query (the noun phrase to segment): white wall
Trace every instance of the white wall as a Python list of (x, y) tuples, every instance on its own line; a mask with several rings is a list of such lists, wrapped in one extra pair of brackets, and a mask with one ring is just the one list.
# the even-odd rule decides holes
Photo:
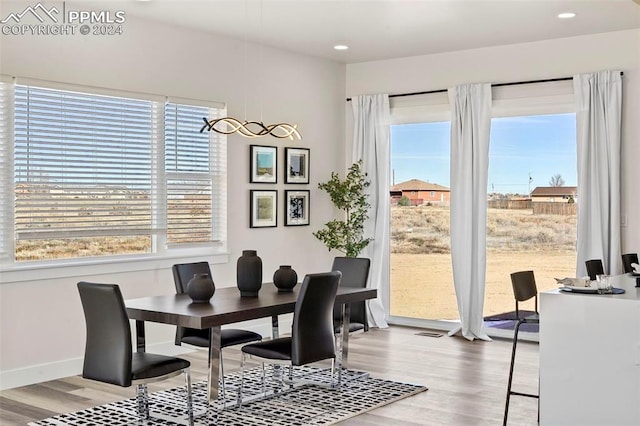
[[(128, 17), (122, 37), (0, 36), (0, 74), (182, 97), (227, 102), (229, 115), (244, 118), (245, 88), (249, 118), (259, 117), (261, 99), (264, 122), (287, 121), (297, 123), (304, 137), (302, 142), (285, 142), (271, 138), (258, 141), (266, 145), (310, 147), (311, 155), (311, 199), (311, 227), (282, 227), (283, 208), (280, 202), (278, 229), (248, 229), (248, 190), (258, 186), (248, 184), (248, 141), (232, 135), (228, 141), (228, 216), (229, 262), (212, 266), (217, 286), (232, 286), (235, 282), (235, 261), (243, 249), (257, 249), (263, 260), (265, 280), (283, 263), (291, 264), (300, 274), (328, 269), (332, 256), (311, 234), (334, 214), (325, 194), (316, 189), (319, 181), (326, 180), (331, 170), (343, 171), (346, 160), (343, 140), (350, 140), (350, 132), (345, 131), (345, 96), (368, 93), (397, 93), (446, 88), (459, 83), (479, 81), (504, 82), (567, 76), (581, 72), (617, 68), (624, 71), (623, 211), (629, 218), (629, 226), (623, 229), (624, 251), (640, 251), (640, 199), (636, 185), (640, 180), (640, 121), (640, 31), (630, 31), (350, 65), (344, 65), (264, 47), (262, 66), (254, 62), (257, 46), (250, 46), (249, 75), (245, 75), (244, 43), (234, 40)], [(80, 272), (55, 273), (62, 278), (51, 279), (48, 271), (28, 271), (26, 275), (36, 277), (28, 282), (0, 282), (0, 388), (78, 373), (84, 342), (84, 321), (75, 284), (79, 279), (119, 283), (126, 298), (174, 292), (169, 269), (173, 261), (157, 262), (138, 272), (135, 265), (109, 265), (86, 268)], [(173, 327), (155, 326), (149, 332), (152, 344), (171, 341)], [(280, 201), (286, 187), (278, 176)], [(263, 85), (261, 90), (256, 86), (258, 79)]]
[[(238, 136), (228, 137), (228, 263), (213, 265), (214, 280), (219, 287), (235, 285), (235, 262), (243, 249), (256, 249), (263, 260), (264, 281), (269, 281), (279, 264), (291, 264), (299, 274), (329, 270), (335, 252), (330, 252), (310, 234), (333, 217), (334, 212), (327, 195), (317, 189), (317, 183), (328, 179), (331, 171), (343, 171), (345, 65), (264, 47), (261, 63), (257, 62), (259, 47), (249, 44), (248, 65), (245, 69), (244, 42), (128, 17), (121, 36), (0, 36), (0, 74), (187, 98), (214, 100), (227, 103), (229, 115), (244, 119), (244, 99), (248, 100), (247, 119), (260, 119), (260, 100), (264, 122), (296, 122), (304, 138), (301, 142), (285, 141), (269, 137), (250, 141)], [(114, 264), (74, 270), (46, 270), (26, 271), (20, 275), (32, 277), (29, 281), (14, 282), (16, 274), (1, 273), (0, 300), (0, 386), (6, 387), (51, 377), (52, 368), (56, 369), (54, 376), (77, 374), (84, 347), (84, 321), (76, 286), (78, 280), (119, 283), (126, 298), (174, 292), (170, 269), (173, 263), (198, 259), (170, 259), (149, 264), (140, 272), (136, 265)], [(279, 168), (278, 185), (249, 185), (249, 143), (278, 146)], [(278, 189), (278, 228), (249, 229), (249, 188)], [(308, 147), (311, 156), (309, 185), (284, 185), (282, 173), (284, 146)], [(283, 227), (285, 189), (311, 189), (311, 226)], [(151, 343), (170, 342), (173, 338), (173, 327), (157, 325), (149, 332)], [(263, 325), (270, 331), (270, 322), (266, 320)]]
[(463, 83), (482, 82), (498, 83), (568, 77), (580, 73), (611, 69), (624, 71), (623, 83), (622, 182), (622, 214), (627, 216), (628, 225), (622, 228), (622, 252), (640, 252), (640, 166), (640, 64), (640, 30), (632, 30), (586, 36), (558, 39), (532, 43), (514, 44), (495, 47), (347, 65), (347, 96), (363, 94), (382, 93), (392, 94), (444, 89)]

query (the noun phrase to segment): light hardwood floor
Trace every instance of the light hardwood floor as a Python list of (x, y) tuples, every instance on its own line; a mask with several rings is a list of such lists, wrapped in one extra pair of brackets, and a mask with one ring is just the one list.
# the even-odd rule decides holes
[[(366, 333), (351, 335), (349, 357), (351, 367), (368, 371), (375, 377), (421, 384), (429, 387), (428, 391), (372, 411), (340, 423), (346, 425), (498, 425), (502, 423), (511, 347), (511, 341), (496, 339), (492, 342), (469, 342), (460, 337), (430, 337), (417, 335), (422, 329), (393, 326), (387, 329), (372, 329)], [(55, 415), (134, 396), (134, 389), (101, 384), (74, 376), (66, 378), (0, 392), (0, 422), (3, 426), (21, 425)], [(537, 343), (519, 342), (513, 390), (537, 394), (538, 360), (538, 347)], [(510, 425), (535, 425), (537, 417), (537, 399), (512, 397), (509, 420)], [(192, 361), (193, 380), (206, 380), (206, 351), (200, 350), (184, 356)], [(239, 348), (228, 348), (224, 351), (226, 371), (239, 368)], [(150, 392), (182, 384), (181, 377), (150, 385)]]

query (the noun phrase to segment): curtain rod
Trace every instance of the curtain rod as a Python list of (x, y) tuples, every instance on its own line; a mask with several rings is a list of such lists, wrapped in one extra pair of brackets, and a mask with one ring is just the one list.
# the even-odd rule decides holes
[[(491, 85), (491, 87), (498, 87), (528, 84), (545, 83), (550, 82), (565, 81), (572, 80), (574, 77), (563, 77), (559, 78), (545, 79), (513, 82), (501, 83), (496, 83)], [(407, 93), (393, 94), (389, 95), (389, 98), (410, 96), (419, 95), (441, 93), (447, 92), (449, 89), (440, 89), (438, 90), (424, 91)], [(347, 103), (352, 100), (352, 98), (346, 98)], [(621, 72), (621, 77), (625, 73)]]

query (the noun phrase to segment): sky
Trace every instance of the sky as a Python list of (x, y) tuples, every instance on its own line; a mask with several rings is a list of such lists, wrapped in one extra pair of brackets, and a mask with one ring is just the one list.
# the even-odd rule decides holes
[[(575, 114), (546, 115), (494, 118), (491, 124), (491, 138), (489, 152), (488, 192), (527, 194), (538, 186), (549, 186), (553, 175), (561, 174), (566, 186), (577, 186), (577, 155), (575, 121)], [(450, 123), (446, 122), (396, 125), (391, 126), (391, 153), (392, 185), (412, 179), (417, 179), (450, 187), (449, 169), (450, 165)]]

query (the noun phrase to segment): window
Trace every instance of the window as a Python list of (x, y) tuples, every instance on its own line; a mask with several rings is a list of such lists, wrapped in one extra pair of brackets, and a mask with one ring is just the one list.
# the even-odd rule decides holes
[[(6, 189), (11, 186), (6, 183), (11, 181), (11, 170), (9, 157), (11, 156), (10, 144), (7, 142), (12, 131), (12, 109), (2, 107), (0, 110), (0, 260), (7, 257), (8, 250), (12, 250), (7, 242), (11, 223), (11, 211), (6, 207), (11, 205), (11, 192)], [(0, 78), (0, 105), (4, 106), (13, 102), (12, 97), (11, 84), (10, 80), (6, 79)]]
[(203, 107), (173, 103), (166, 103), (165, 108), (165, 161), (167, 213), (167, 244), (204, 243), (221, 240), (223, 236), (221, 227), (215, 224), (221, 223), (226, 213), (221, 207), (220, 201), (226, 182), (226, 152), (223, 144), (214, 142), (219, 138), (207, 132), (201, 133), (193, 131), (203, 125), (202, 117), (219, 118), (216, 112)]
[[(513, 310), (513, 299), (509, 274), (517, 270), (534, 269), (540, 291), (556, 286), (553, 277), (573, 276), (575, 272), (575, 205), (567, 206), (579, 199), (557, 203), (534, 215), (529, 196), (529, 184), (546, 187), (548, 179), (558, 173), (567, 179), (567, 186), (574, 184), (575, 176), (575, 135), (569, 131), (575, 127), (572, 81), (560, 81), (540, 84), (493, 87), (491, 157), (489, 163), (489, 206), (487, 232), (487, 278), (485, 290), (485, 315)], [(390, 242), (389, 323), (415, 325), (417, 320), (456, 320), (458, 316), (451, 266), (449, 218), (450, 111), (446, 92), (391, 98), (390, 163), (392, 168)], [(397, 194), (411, 194), (417, 183), (428, 190), (432, 199), (420, 204), (413, 204), (413, 200), (399, 198)], [(532, 152), (540, 153), (544, 146), (544, 155), (533, 157)], [(523, 162), (515, 163), (514, 157), (524, 157)], [(549, 214), (552, 208), (563, 213)], [(523, 200), (518, 200), (517, 194), (523, 194)], [(510, 133), (498, 134), (508, 128)], [(505, 184), (516, 184), (515, 189)], [(530, 171), (534, 180), (529, 180)]]
[[(425, 201), (415, 199), (410, 203), (391, 203), (390, 244), (390, 290), (389, 313), (392, 317), (438, 320), (458, 320), (458, 313), (452, 275), (449, 225), (450, 221), (450, 211), (449, 198), (440, 201)], [(424, 195), (436, 193), (430, 189), (437, 185), (443, 190), (449, 190), (450, 172), (450, 121), (392, 125), (390, 131), (392, 177), (391, 193), (406, 189), (421, 188)], [(420, 191), (411, 191), (412, 196)]]
[[(157, 253), (173, 248), (196, 244), (211, 244), (224, 238), (223, 220), (226, 210), (224, 191), (226, 168), (225, 140), (223, 136), (208, 132), (200, 133), (203, 117), (217, 117), (223, 112), (218, 105), (191, 104), (187, 101), (174, 102), (146, 96), (118, 96), (32, 86), (3, 84), (0, 129), (10, 142), (0, 150), (0, 162), (13, 157), (12, 167), (1, 168), (14, 171), (1, 175), (2, 186), (12, 190), (2, 192), (10, 201), (1, 205), (0, 220), (4, 220), (2, 241), (13, 240), (13, 256), (4, 254), (18, 262), (96, 256)], [(13, 129), (6, 125), (8, 116), (13, 116)]]
[[(558, 287), (555, 278), (575, 276), (576, 254), (577, 212), (576, 204), (570, 204), (564, 197), (552, 196), (533, 202), (531, 196), (538, 188), (547, 192), (552, 189), (564, 191), (577, 191), (577, 162), (576, 125), (574, 113), (497, 117), (492, 119), (489, 153), (486, 276), (484, 315), (491, 315), (513, 311), (513, 295), (510, 289), (510, 273), (523, 270), (534, 270), (538, 291), (544, 291)], [(521, 309), (530, 309), (529, 305)]]

